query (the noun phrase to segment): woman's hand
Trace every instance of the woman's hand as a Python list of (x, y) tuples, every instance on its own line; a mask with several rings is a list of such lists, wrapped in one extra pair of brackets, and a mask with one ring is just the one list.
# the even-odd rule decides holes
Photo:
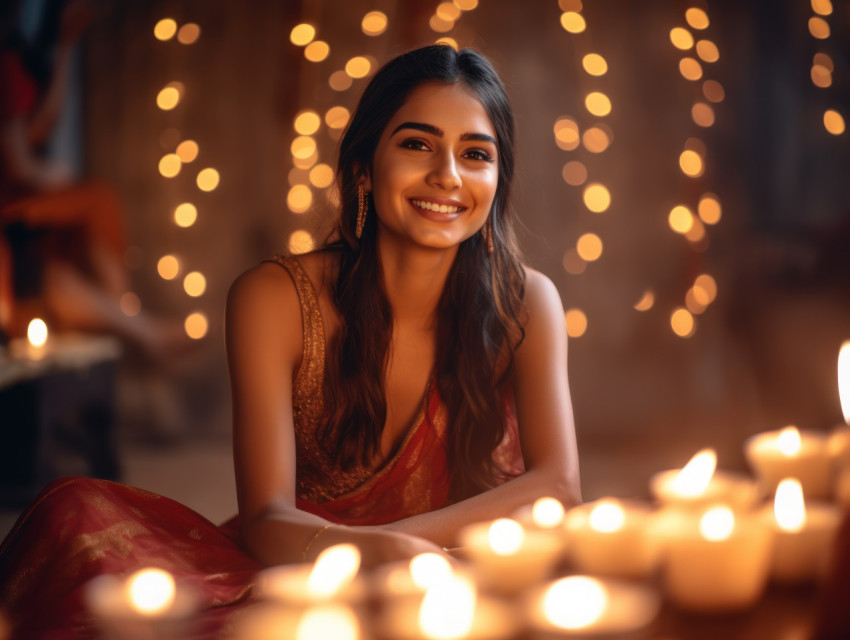
[(429, 541), (414, 535), (394, 532), (379, 526), (351, 527), (333, 525), (324, 531), (313, 541), (305, 558), (306, 561), (313, 561), (325, 549), (336, 544), (351, 543), (358, 547), (361, 554), (361, 565), (366, 569), (372, 569), (388, 562), (408, 560), (422, 553), (432, 553), (445, 554), (443, 548)]

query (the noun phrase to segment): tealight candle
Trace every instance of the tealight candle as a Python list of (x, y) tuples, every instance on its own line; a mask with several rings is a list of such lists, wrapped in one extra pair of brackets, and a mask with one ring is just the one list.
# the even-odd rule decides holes
[(754, 506), (758, 498), (758, 489), (754, 483), (743, 475), (720, 471), (716, 471), (717, 460), (716, 453), (711, 448), (699, 451), (682, 469), (667, 470), (654, 474), (650, 480), (650, 490), (655, 499), (663, 505), (675, 505), (700, 509), (719, 502), (729, 504), (737, 510), (749, 510)]
[(805, 431), (801, 432), (794, 426), (789, 426), (782, 429), (757, 434), (745, 440), (745, 455), (759, 478), (764, 492), (769, 495), (775, 492), (776, 487), (783, 478), (794, 477), (800, 480), (805, 494), (812, 499), (825, 499), (832, 495), (832, 468), (826, 434)]
[(764, 516), (775, 531), (772, 564), (772, 576), (776, 581), (784, 583), (799, 583), (823, 577), (828, 567), (835, 536), (840, 523), (840, 514), (836, 506), (825, 504), (805, 504), (803, 490), (798, 480), (790, 478), (782, 480), (777, 488), (773, 507), (765, 509)]
[(623, 502), (609, 498), (577, 506), (569, 511), (565, 525), (568, 537), (568, 549), (571, 560), (584, 573), (629, 577), (647, 577), (656, 569), (661, 547), (659, 538), (651, 533), (653, 511), (649, 506), (636, 502)]
[(637, 630), (649, 624), (656, 616), (660, 607), (660, 598), (655, 591), (645, 586), (610, 580), (601, 580), (587, 576), (576, 575), (560, 579), (532, 592), (525, 600), (525, 612), (529, 627), (539, 636), (554, 638), (576, 635), (585, 636), (603, 634), (626, 633)]
[(471, 559), (475, 573), (484, 588), (505, 592), (522, 590), (545, 579), (563, 553), (563, 542), (547, 532), (534, 529), (526, 529), (516, 521), (505, 517), (491, 522), (473, 524), (463, 528), (458, 535), (465, 554)]
[(771, 528), (755, 514), (740, 514), (736, 516), (728, 506), (720, 506), (709, 509), (701, 514), (674, 508), (659, 516), (659, 530), (664, 531), (666, 538), (663, 563), (665, 588), (671, 600), (683, 608), (701, 611), (716, 611), (744, 609), (755, 603), (762, 594), (769, 572), (773, 540)]
[(278, 640), (282, 638), (290, 638), (294, 640), (359, 640), (365, 636), (360, 618), (352, 608), (346, 605), (337, 603), (327, 603), (311, 606), (305, 609), (294, 609), (267, 602), (253, 606), (235, 621), (232, 637), (253, 640)]
[(421, 598), (427, 590), (435, 584), (445, 580), (457, 571), (443, 555), (428, 552), (416, 556), (408, 562), (397, 562), (385, 564), (372, 573), (372, 579), (375, 592), (388, 599), (417, 596)]
[(566, 515), (566, 511), (563, 505), (559, 500), (549, 497), (544, 497), (537, 500), (532, 504), (524, 506), (516, 511), (514, 518), (527, 528), (535, 528), (543, 530), (555, 530), (563, 524)]
[(40, 360), (44, 357), (49, 334), (48, 328), (45, 322), (40, 318), (34, 318), (28, 323), (27, 332), (27, 349), (26, 353), (27, 357), (33, 360)]

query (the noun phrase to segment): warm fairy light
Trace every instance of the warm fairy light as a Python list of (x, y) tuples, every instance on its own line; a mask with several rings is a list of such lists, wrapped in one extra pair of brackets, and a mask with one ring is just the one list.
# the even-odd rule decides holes
[(291, 144), (291, 152), (294, 157), (300, 159), (306, 159), (316, 152), (317, 148), (316, 142), (311, 136), (302, 135), (295, 138)]
[(187, 294), (192, 297), (199, 297), (206, 291), (206, 279), (201, 272), (194, 271), (189, 273), (184, 277), (183, 284), (184, 289)]
[(305, 184), (309, 179), (310, 171), (306, 169), (302, 169), (294, 166), (287, 174), (287, 180), (291, 187), (300, 184)]
[(178, 104), (181, 97), (181, 93), (178, 87), (174, 85), (168, 85), (159, 91), (156, 98), (156, 104), (161, 110), (168, 111), (174, 109)]
[(711, 127), (715, 121), (715, 116), (713, 108), (708, 104), (704, 102), (698, 102), (693, 105), (691, 112), (692, 118), (695, 124), (704, 128)]
[(588, 523), (591, 528), (596, 531), (602, 533), (613, 533), (622, 529), (625, 523), (625, 512), (619, 502), (613, 499), (602, 499), (597, 501), (590, 513)]
[(38, 348), (43, 347), (47, 340), (48, 336), (48, 329), (46, 323), (40, 318), (34, 318), (28, 323), (27, 334), (28, 342), (34, 347)]
[(344, 70), (337, 70), (330, 75), (328, 83), (333, 90), (340, 92), (348, 89), (353, 85), (353, 80)]
[(722, 214), (722, 209), (718, 198), (715, 194), (706, 193), (701, 198), (698, 205), (698, 214), (703, 223), (710, 225), (716, 224), (721, 220)]
[(562, 150), (573, 150), (579, 145), (579, 130), (577, 122), (573, 119), (569, 117), (561, 117), (556, 120), (553, 129), (556, 143)]
[(562, 27), (569, 32), (575, 34), (583, 32), (586, 28), (586, 22), (583, 16), (579, 13), (572, 11), (562, 13), (560, 20)]
[(430, 588), (447, 579), (452, 575), (453, 571), (449, 561), (443, 556), (436, 553), (432, 553), (428, 552), (417, 555), (410, 561), (409, 568), (411, 578), (416, 585), (423, 590)]
[(633, 308), (638, 311), (646, 311), (652, 308), (654, 304), (655, 300), (655, 296), (653, 291), (647, 289), (643, 294), (639, 301), (635, 304)]
[(160, 276), (161, 277), (166, 280), (172, 280), (178, 276), (180, 267), (179, 262), (175, 256), (168, 254), (160, 258), (157, 264), (157, 271)]
[(827, 72), (832, 73), (834, 70), (834, 64), (832, 58), (828, 55), (822, 52), (819, 52), (813, 55), (813, 65), (823, 67)]
[(308, 578), (306, 587), (308, 592), (316, 597), (329, 598), (335, 595), (352, 582), (360, 568), (361, 554), (355, 545), (347, 543), (330, 546), (321, 552), (315, 562)]
[(710, 40), (699, 40), (696, 44), (696, 52), (700, 59), (707, 63), (713, 63), (719, 61), (719, 51), (717, 46)]
[(454, 28), (454, 21), (444, 19), (435, 14), (430, 17), (429, 21), (429, 25), (432, 30), (438, 33), (445, 33)]
[(562, 265), (567, 272), (573, 275), (578, 275), (583, 274), (587, 267), (587, 263), (582, 259), (580, 257), (574, 248), (570, 248), (563, 254)]
[(330, 47), (326, 42), (318, 40), (309, 43), (305, 48), (304, 53), (306, 60), (313, 62), (320, 62), (326, 59), (330, 52)]
[(137, 571), (129, 579), (126, 586), (129, 603), (134, 610), (144, 615), (155, 615), (161, 613), (170, 608), (176, 597), (176, 584), (171, 574), (161, 569), (148, 568)]
[(699, 80), (703, 74), (702, 68), (700, 64), (696, 59), (689, 57), (683, 57), (679, 63), (679, 71), (684, 78), (691, 81)]
[(850, 426), (850, 340), (843, 342), (839, 352), (838, 363), (838, 377), (839, 397), (845, 421)]
[(719, 542), (728, 539), (734, 531), (735, 519), (733, 512), (729, 507), (724, 506), (720, 506), (707, 510), (700, 519), (699, 528), (701, 534), (704, 539), (715, 542)]
[(689, 208), (683, 205), (676, 205), (670, 212), (668, 216), (668, 226), (675, 232), (681, 234), (687, 233), (693, 226), (694, 219), (692, 213)]
[(309, 171), (309, 179), (312, 185), (318, 188), (327, 188), (334, 182), (334, 170), (327, 164), (318, 164)]
[(158, 166), (158, 171), (163, 177), (170, 178), (177, 176), (180, 172), (182, 167), (182, 163), (178, 155), (171, 153), (163, 156), (160, 160)]
[(544, 497), (536, 500), (532, 507), (532, 520), (535, 525), (541, 528), (553, 528), (559, 525), (563, 522), (565, 515), (565, 510), (563, 504), (557, 499), (550, 497)]
[(435, 12), (437, 16), (448, 21), (455, 21), (461, 17), (461, 10), (452, 2), (441, 2), (438, 6)]
[(774, 502), (774, 516), (778, 526), (784, 531), (795, 533), (800, 531), (804, 528), (806, 521), (806, 513), (804, 497), (801, 482), (795, 478), (785, 478), (777, 486)]
[(188, 140), (188, 139), (181, 142), (176, 149), (176, 153), (182, 163), (190, 163), (196, 159), (199, 153), (199, 145), (193, 140)]
[(197, 340), (201, 339), (207, 334), (209, 326), (208, 320), (205, 314), (201, 312), (192, 312), (185, 320), (184, 325), (184, 329), (187, 335), (191, 338)]
[(595, 213), (601, 213), (605, 211), (609, 208), (611, 201), (611, 196), (609, 190), (603, 185), (599, 183), (592, 183), (584, 188), (583, 196), (583, 200), (586, 207), (591, 211)]
[(717, 465), (717, 457), (714, 449), (706, 448), (696, 453), (674, 478), (672, 482), (672, 488), (675, 493), (682, 496), (695, 497), (704, 493), (712, 478)]
[(199, 189), (206, 192), (212, 191), (216, 189), (220, 181), (220, 176), (217, 170), (213, 168), (205, 168), (199, 172), (196, 179), (196, 183)]
[(303, 158), (293, 157), (293, 163), (296, 167), (304, 170), (308, 170), (316, 164), (318, 160), (318, 152), (316, 149), (308, 158)]
[(686, 20), (691, 27), (698, 30), (705, 30), (709, 25), (709, 19), (705, 11), (696, 7), (690, 8), (686, 11), (685, 16)]
[(449, 46), (456, 50), (460, 49), (459, 48), (458, 42), (453, 38), (446, 36), (438, 38), (435, 42), (435, 44), (441, 44)]
[(820, 88), (829, 88), (832, 84), (832, 71), (824, 65), (815, 63), (811, 68), (810, 75), (814, 85)]
[(585, 576), (570, 576), (556, 581), (547, 589), (543, 598), (543, 610), (545, 618), (555, 626), (565, 629), (581, 629), (587, 627), (597, 621), (602, 615), (608, 604), (608, 594), (603, 584), (596, 579)]
[(172, 38), (177, 31), (177, 24), (172, 18), (164, 18), (157, 22), (154, 28), (154, 37), (161, 41), (166, 41)]
[(822, 18), (817, 16), (814, 16), (809, 19), (808, 26), (810, 34), (817, 39), (827, 39), (830, 35), (830, 28), (828, 22)]
[(845, 129), (845, 122), (843, 116), (838, 111), (830, 109), (825, 112), (823, 118), (824, 126), (829, 133), (836, 136), (844, 133)]
[(300, 214), (308, 211), (312, 204), (313, 197), (310, 188), (302, 184), (292, 186), (287, 195), (287, 207), (294, 213)]
[(579, 338), (585, 334), (588, 326), (588, 321), (584, 312), (579, 309), (570, 309), (565, 312), (565, 320), (568, 336), (572, 338)]
[(327, 126), (333, 129), (341, 129), (346, 126), (350, 117), (350, 113), (348, 109), (342, 106), (334, 106), (327, 111), (324, 119)]
[(577, 239), (576, 248), (577, 252), (582, 259), (588, 262), (593, 262), (601, 257), (603, 249), (603, 244), (599, 236), (593, 233), (585, 233)]
[(363, 33), (369, 36), (378, 36), (382, 34), (386, 31), (388, 24), (387, 15), (380, 11), (372, 11), (365, 14), (361, 22), (361, 29)]
[(588, 175), (587, 169), (584, 164), (578, 161), (569, 161), (564, 166), (562, 172), (562, 176), (565, 182), (573, 186), (580, 186), (586, 182)]
[(132, 292), (124, 292), (119, 299), (119, 306), (124, 314), (129, 317), (133, 317), (139, 314), (141, 310), (141, 301), (138, 295)]
[(670, 32), (669, 37), (672, 44), (677, 48), (681, 50), (687, 50), (694, 46), (694, 40), (692, 35), (687, 29), (680, 27), (674, 27)]
[(782, 454), (788, 457), (793, 457), (799, 454), (802, 446), (802, 440), (798, 429), (794, 426), (787, 426), (780, 431), (776, 438), (776, 443), (777, 447)]
[(360, 56), (355, 56), (348, 60), (345, 66), (345, 72), (353, 78), (358, 79), (366, 77), (369, 73), (371, 69), (371, 64), (367, 58)]
[(311, 25), (306, 23), (303, 23), (296, 26), (291, 30), (290, 37), (290, 41), (297, 46), (305, 46), (313, 40), (316, 34), (315, 28)]
[(585, 108), (593, 115), (599, 117), (607, 116), (611, 111), (612, 107), (611, 102), (607, 95), (601, 92), (592, 92), (585, 97)]
[(702, 159), (696, 151), (686, 149), (680, 154), (679, 161), (679, 165), (684, 174), (690, 177), (699, 177), (703, 172), (704, 168)]
[(583, 5), (582, 0), (558, 0), (558, 4), (560, 9), (565, 12), (568, 11), (572, 11), (579, 12), (583, 10)]
[(687, 338), (693, 335), (695, 327), (695, 321), (692, 314), (686, 309), (680, 307), (675, 309), (671, 315), (670, 324), (674, 333), (680, 337)]
[(692, 287), (686, 292), (685, 299), (685, 304), (688, 310), (694, 315), (698, 315), (702, 313), (706, 310), (706, 303), (703, 298), (702, 299), (698, 292), (699, 290)]
[(463, 11), (470, 11), (475, 9), (478, 5), (478, 0), (453, 0), (453, 2), (457, 7)]
[(816, 13), (820, 15), (829, 15), (833, 13), (833, 8), (831, 0), (811, 0), (812, 10)]
[(190, 227), (197, 221), (197, 209), (192, 203), (182, 203), (175, 208), (174, 215), (174, 220), (177, 225), (184, 228)]
[(509, 518), (499, 518), (490, 525), (488, 532), (488, 540), (491, 548), (495, 554), (502, 556), (514, 555), (521, 548), (525, 535), (521, 524)]
[(605, 151), (610, 144), (611, 140), (607, 132), (600, 127), (592, 127), (584, 131), (582, 138), (582, 144), (587, 150), (593, 153), (601, 153)]
[(721, 83), (715, 80), (706, 80), (703, 84), (703, 95), (710, 101), (716, 103), (722, 102), (725, 97), (725, 92)]
[(455, 640), (467, 637), (473, 625), (477, 596), (473, 585), (469, 581), (453, 575), (427, 590), (421, 604), (418, 617), (419, 628), (425, 638), (436, 640)]
[(309, 136), (317, 132), (321, 123), (321, 118), (315, 111), (309, 110), (299, 112), (294, 121), (294, 130), (301, 135)]
[(687, 239), (694, 244), (698, 244), (704, 240), (706, 235), (705, 227), (698, 218), (694, 217), (692, 228), (684, 234)]
[(312, 234), (308, 231), (301, 229), (291, 232), (287, 246), (292, 254), (303, 254), (312, 251), (315, 247), (315, 241)]
[(177, 34), (177, 39), (181, 44), (190, 45), (197, 41), (201, 32), (199, 25), (192, 23), (187, 23), (181, 26)]
[(595, 76), (602, 76), (607, 72), (608, 68), (607, 62), (603, 56), (595, 53), (591, 53), (583, 56), (582, 63), (583, 67), (588, 74)]
[(340, 604), (329, 603), (312, 607), (305, 611), (298, 622), (295, 632), (294, 640), (316, 640), (321, 639), (348, 640), (359, 640), (361, 636), (358, 618), (350, 607)]

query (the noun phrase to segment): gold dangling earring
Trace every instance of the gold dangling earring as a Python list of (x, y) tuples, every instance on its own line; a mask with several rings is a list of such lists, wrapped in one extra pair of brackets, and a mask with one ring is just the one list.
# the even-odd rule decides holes
[(362, 184), (359, 184), (357, 188), (358, 206), (356, 225), (356, 238), (359, 239), (361, 238), (368, 208), (367, 205), (367, 194), (365, 188)]
[(492, 255), (494, 251), (494, 243), (493, 238), (494, 232), (492, 222), (492, 218), (493, 217), (489, 218), (486, 227), (485, 225), (486, 232), (484, 235), (487, 241), (487, 250), (489, 255)]

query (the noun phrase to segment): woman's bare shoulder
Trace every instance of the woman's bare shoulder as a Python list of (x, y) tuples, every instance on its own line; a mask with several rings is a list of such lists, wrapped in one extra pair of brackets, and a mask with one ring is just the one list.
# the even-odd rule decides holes
[(544, 274), (530, 267), (523, 265), (525, 276), (525, 284), (524, 301), (530, 314), (534, 314), (536, 310), (557, 308), (559, 312), (562, 312), (562, 305), (559, 292), (550, 278)]
[(319, 297), (330, 296), (338, 273), (339, 265), (339, 252), (328, 247), (294, 257), (301, 265), (307, 274), (316, 292)]

